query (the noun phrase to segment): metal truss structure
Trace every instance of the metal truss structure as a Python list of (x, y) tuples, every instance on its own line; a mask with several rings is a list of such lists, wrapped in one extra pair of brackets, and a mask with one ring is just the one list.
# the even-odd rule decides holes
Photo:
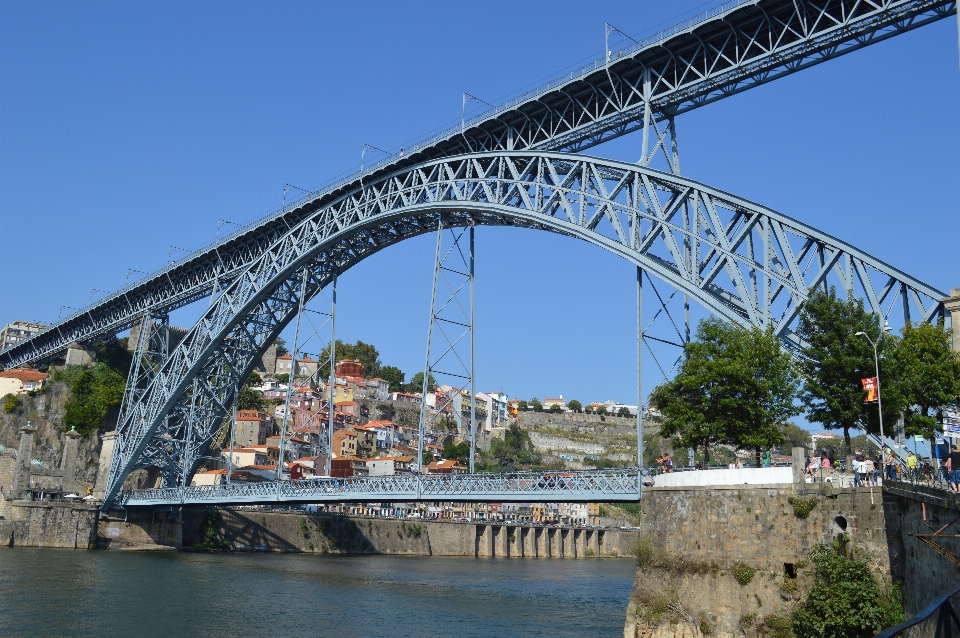
[[(531, 149), (579, 151), (639, 129), (660, 131), (659, 122), (667, 127), (677, 115), (954, 14), (957, 0), (736, 0), (621, 50), (508, 102), (463, 121), (459, 125), (400, 150), (356, 174), (340, 180), (171, 265), (128, 286), (0, 353), (0, 364), (6, 368), (39, 363), (62, 352), (71, 342), (84, 342), (104, 334), (115, 334), (137, 323), (145, 312), (165, 313), (198, 300), (230, 284), (291, 229), (369, 183), (431, 160), (465, 153)], [(653, 149), (643, 146), (648, 158), (666, 138), (657, 132)]]
[(834, 285), (863, 300), (868, 308), (897, 325), (909, 320), (928, 321), (944, 316), (944, 294), (852, 246), (782, 214), (692, 180), (637, 165), (568, 154), (544, 152), (505, 152), (478, 154), (428, 162), (376, 179), (330, 203), (290, 230), (227, 286), (171, 355), (118, 427), (118, 436), (105, 501), (109, 506), (132, 469), (161, 467), (166, 487), (186, 486), (194, 468), (189, 466), (215, 439), (237, 380), (244, 378), (262, 352), (296, 314), (300, 306), (353, 264), (401, 240), (445, 227), (487, 225), (516, 226), (551, 231), (590, 242), (620, 256), (689, 295), (717, 316), (775, 331), (788, 346), (798, 346), (793, 330), (799, 308), (812, 289)]
[(122, 506), (191, 505), (227, 504), (365, 502), (454, 501), (471, 502), (613, 502), (638, 500), (641, 488), (641, 475), (636, 468), (626, 469), (544, 473), (533, 472), (494, 474), (403, 475), (355, 478), (332, 478), (291, 481), (228, 484), (137, 490), (121, 493), (117, 503)]
[[(476, 437), (476, 388), (475, 383), (474, 250), (475, 226), (445, 228), (442, 219), (438, 223), (437, 242), (425, 363), (419, 424), (417, 465), (421, 466), (427, 430), (441, 414), (453, 414), (459, 434), (467, 433), (470, 441), (469, 472), (474, 472)], [(446, 403), (436, 405), (436, 411), (428, 415), (426, 398), (433, 385), (451, 385), (452, 390), (437, 399)], [(464, 428), (462, 394), (469, 391), (470, 424)], [(447, 234), (450, 244), (444, 249), (444, 239)], [(434, 348), (435, 339), (440, 347)]]

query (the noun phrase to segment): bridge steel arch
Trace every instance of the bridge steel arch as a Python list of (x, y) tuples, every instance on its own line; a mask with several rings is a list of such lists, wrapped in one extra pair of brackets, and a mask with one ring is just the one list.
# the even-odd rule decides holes
[(864, 300), (866, 307), (896, 323), (933, 320), (944, 316), (943, 293), (844, 242), (765, 207), (686, 178), (627, 163), (563, 153), (519, 151), (471, 154), (426, 162), (365, 183), (302, 220), (251, 263), (215, 300), (121, 419), (103, 507), (111, 505), (129, 474), (139, 468), (159, 468), (167, 488), (187, 484), (203, 455), (218, 436), (238, 382), (245, 377), (265, 348), (296, 315), (301, 296), (308, 301), (338, 274), (380, 250), (408, 238), (436, 230), (441, 219), (444, 226), (493, 225), (545, 230), (588, 241), (626, 259), (696, 299), (714, 314), (743, 324), (772, 328), (789, 348), (798, 346), (794, 331), (798, 310), (813, 289), (834, 285)]
[(376, 161), (359, 174), (346, 176), (230, 235), (200, 249), (58, 321), (36, 335), (0, 351), (0, 365), (6, 368), (40, 363), (63, 351), (73, 342), (86, 342), (104, 334), (116, 334), (139, 322), (145, 312), (170, 311), (197, 301), (230, 282), (284, 233), (323, 206), (329, 206), (361, 185), (428, 161), (469, 152), (494, 152), (512, 150), (580, 151), (725, 98), (956, 14), (957, 0), (731, 0), (622, 50), (613, 51), (610, 60), (600, 59), (534, 89)]

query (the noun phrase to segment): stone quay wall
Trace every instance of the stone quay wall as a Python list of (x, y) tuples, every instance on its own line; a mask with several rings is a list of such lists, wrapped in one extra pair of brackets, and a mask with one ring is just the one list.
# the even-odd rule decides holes
[[(788, 617), (809, 581), (809, 569), (797, 582), (797, 576), (815, 544), (831, 542), (846, 535), (848, 545), (867, 551), (879, 579), (888, 584), (900, 574), (902, 557), (895, 542), (888, 542), (887, 513), (881, 488), (835, 489), (827, 483), (822, 488), (804, 484), (650, 488), (644, 491), (639, 535), (649, 544), (651, 560), (639, 567), (627, 612), (625, 637), (645, 636), (664, 629), (655, 626), (661, 620), (651, 611), (666, 606), (683, 611), (681, 615), (698, 628), (708, 626), (715, 636), (746, 636), (751, 622), (771, 616)], [(755, 570), (748, 582), (742, 584), (734, 577), (735, 568)], [(814, 504), (805, 518), (794, 507), (802, 501)], [(669, 631), (693, 631), (679, 624)]]
[(15, 501), (9, 506), (10, 517), (0, 521), (0, 546), (15, 547), (34, 547), (88, 549), (96, 545), (98, 508), (95, 506), (76, 504), (22, 501)]
[(206, 538), (235, 550), (293, 552), (505, 557), (576, 558), (628, 555), (637, 533), (630, 530), (608, 530), (546, 526), (448, 522), (444, 521), (351, 517), (295, 511), (285, 512), (252, 508), (194, 508), (183, 511), (183, 546), (201, 545)]

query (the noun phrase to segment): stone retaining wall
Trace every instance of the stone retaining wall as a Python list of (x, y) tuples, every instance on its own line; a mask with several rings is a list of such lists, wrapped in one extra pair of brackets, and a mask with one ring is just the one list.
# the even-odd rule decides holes
[(235, 550), (331, 553), (353, 553), (503, 557), (576, 558), (628, 555), (636, 536), (636, 531), (562, 528), (547, 526), (460, 523), (441, 521), (351, 517), (301, 512), (281, 512), (251, 508), (194, 508), (184, 512), (183, 544), (187, 546), (202, 544), (210, 526), (215, 530), (215, 541)]

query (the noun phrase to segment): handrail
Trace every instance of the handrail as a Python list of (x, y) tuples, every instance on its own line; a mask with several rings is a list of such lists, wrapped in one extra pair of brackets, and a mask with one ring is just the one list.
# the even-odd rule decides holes
[[(909, 619), (877, 634), (874, 638), (890, 638), (901, 635), (905, 630), (915, 626), (929, 619), (939, 609), (941, 613), (938, 617), (935, 638), (940, 638), (946, 622), (952, 621), (955, 627), (960, 628), (960, 621), (949, 602), (950, 598), (960, 592), (960, 584), (955, 589), (931, 602), (929, 605)], [(945, 635), (953, 635), (953, 632), (948, 629)]]

